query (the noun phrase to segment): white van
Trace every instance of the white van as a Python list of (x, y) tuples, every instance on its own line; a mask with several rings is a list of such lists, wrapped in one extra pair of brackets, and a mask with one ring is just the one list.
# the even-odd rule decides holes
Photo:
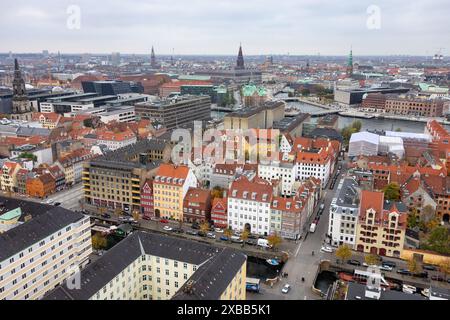
[(265, 248), (271, 248), (271, 247), (267, 239), (258, 239), (257, 241), (257, 245)]
[(316, 224), (314, 223), (312, 223), (310, 227), (310, 232), (313, 233), (315, 232), (316, 228)]

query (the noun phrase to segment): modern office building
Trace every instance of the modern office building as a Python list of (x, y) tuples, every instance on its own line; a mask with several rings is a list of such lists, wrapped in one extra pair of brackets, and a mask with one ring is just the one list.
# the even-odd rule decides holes
[(0, 300), (33, 300), (42, 298), (45, 294), (56, 286), (61, 284), (89, 262), (89, 256), (92, 251), (91, 242), (90, 221), (89, 217), (63, 208), (9, 198), (0, 197)]
[(179, 96), (169, 99), (151, 102), (139, 103), (135, 105), (135, 111), (138, 118), (143, 119), (150, 119), (159, 121), (169, 130), (188, 124), (192, 124), (194, 120), (198, 121), (209, 120), (211, 116), (211, 100), (209, 96), (193, 96), (187, 95), (185, 96)]
[(131, 87), (130, 82), (115, 80), (105, 80), (101, 81), (82, 81), (82, 87), (84, 93), (96, 93), (101, 96), (110, 95), (115, 95), (133, 92)]
[(84, 194), (85, 202), (90, 205), (112, 209), (134, 210), (141, 211), (140, 200), (141, 202), (141, 188), (146, 180), (153, 177), (157, 169), (162, 161), (168, 161), (168, 155), (170, 155), (170, 147), (163, 141), (154, 139), (152, 140), (141, 140), (134, 144), (115, 150), (95, 159), (84, 165), (82, 180), (83, 180)]
[(212, 246), (193, 241), (169, 237), (152, 233), (146, 233), (138, 231), (129, 236), (111, 249), (104, 255), (81, 271), (81, 288), (77, 290), (70, 290), (66, 285), (60, 286), (44, 297), (45, 300), (166, 300), (170, 299), (181, 300), (246, 300), (246, 256), (237, 250)]

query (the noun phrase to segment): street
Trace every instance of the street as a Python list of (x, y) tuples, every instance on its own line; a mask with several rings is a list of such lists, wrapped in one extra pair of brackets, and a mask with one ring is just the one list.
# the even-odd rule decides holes
[(50, 199), (54, 201), (53, 203), (57, 202), (61, 203), (61, 206), (67, 209), (72, 210), (80, 210), (81, 208), (80, 204), (80, 200), (83, 200), (83, 183), (79, 183), (69, 188), (54, 194), (45, 199), (44, 202), (50, 200)]

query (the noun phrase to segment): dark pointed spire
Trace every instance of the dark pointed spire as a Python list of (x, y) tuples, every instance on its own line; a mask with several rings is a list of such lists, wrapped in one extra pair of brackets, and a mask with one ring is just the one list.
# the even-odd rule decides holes
[(151, 64), (152, 68), (156, 68), (156, 58), (154, 50), (154, 48), (152, 45), (151, 54)]
[(236, 68), (239, 69), (244, 69), (244, 60), (242, 50), (242, 45), (240, 44), (237, 60)]
[(17, 58), (14, 59), (15, 66), (14, 70), (15, 68), (15, 71), (19, 71), (19, 66)]

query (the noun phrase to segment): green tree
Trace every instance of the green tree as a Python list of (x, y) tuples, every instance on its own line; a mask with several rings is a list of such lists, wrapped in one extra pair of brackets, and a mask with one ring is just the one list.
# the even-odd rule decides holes
[(420, 219), (416, 208), (413, 208), (409, 213), (407, 218), (407, 222), (408, 228), (410, 228), (411, 229), (416, 227), (419, 226)]
[(394, 131), (398, 132), (402, 132), (402, 129), (400, 128), (398, 128)]
[(301, 90), (301, 95), (304, 96), (309, 96), (311, 93), (309, 89), (305, 88)]
[(276, 249), (282, 242), (282, 238), (276, 233), (270, 234), (267, 238), (269, 245), (272, 246), (272, 247), (275, 251)]
[(447, 278), (450, 273), (450, 259), (446, 259), (445, 261), (440, 264), (439, 263), (440, 270), (446, 280)]
[(107, 238), (98, 233), (95, 233), (92, 237), (92, 247), (97, 250), (102, 250), (106, 248), (107, 246)]
[(362, 122), (358, 120), (355, 121), (354, 120), (351, 126), (355, 131), (356, 129), (356, 132), (359, 132), (361, 130), (362, 126)]
[(400, 186), (396, 183), (394, 182), (387, 185), (383, 188), (384, 195), (386, 200), (399, 201), (400, 199)]
[(352, 254), (352, 252), (351, 248), (347, 245), (342, 245), (338, 247), (338, 248), (335, 252), (335, 256), (342, 261), (345, 261), (351, 258)]
[(370, 266), (371, 265), (377, 265), (377, 264), (379, 261), (379, 257), (377, 255), (371, 254), (366, 254), (364, 258), (366, 263)]
[(431, 231), (426, 244), (425, 247), (427, 249), (437, 252), (437, 253), (449, 255), (450, 253), (450, 237), (449, 232), (447, 228), (443, 226), (440, 226), (436, 227)]
[(33, 161), (34, 162), (38, 161), (37, 160), (37, 156), (31, 153), (25, 152), (24, 152), (19, 155), (19, 158), (24, 159), (28, 159)]

